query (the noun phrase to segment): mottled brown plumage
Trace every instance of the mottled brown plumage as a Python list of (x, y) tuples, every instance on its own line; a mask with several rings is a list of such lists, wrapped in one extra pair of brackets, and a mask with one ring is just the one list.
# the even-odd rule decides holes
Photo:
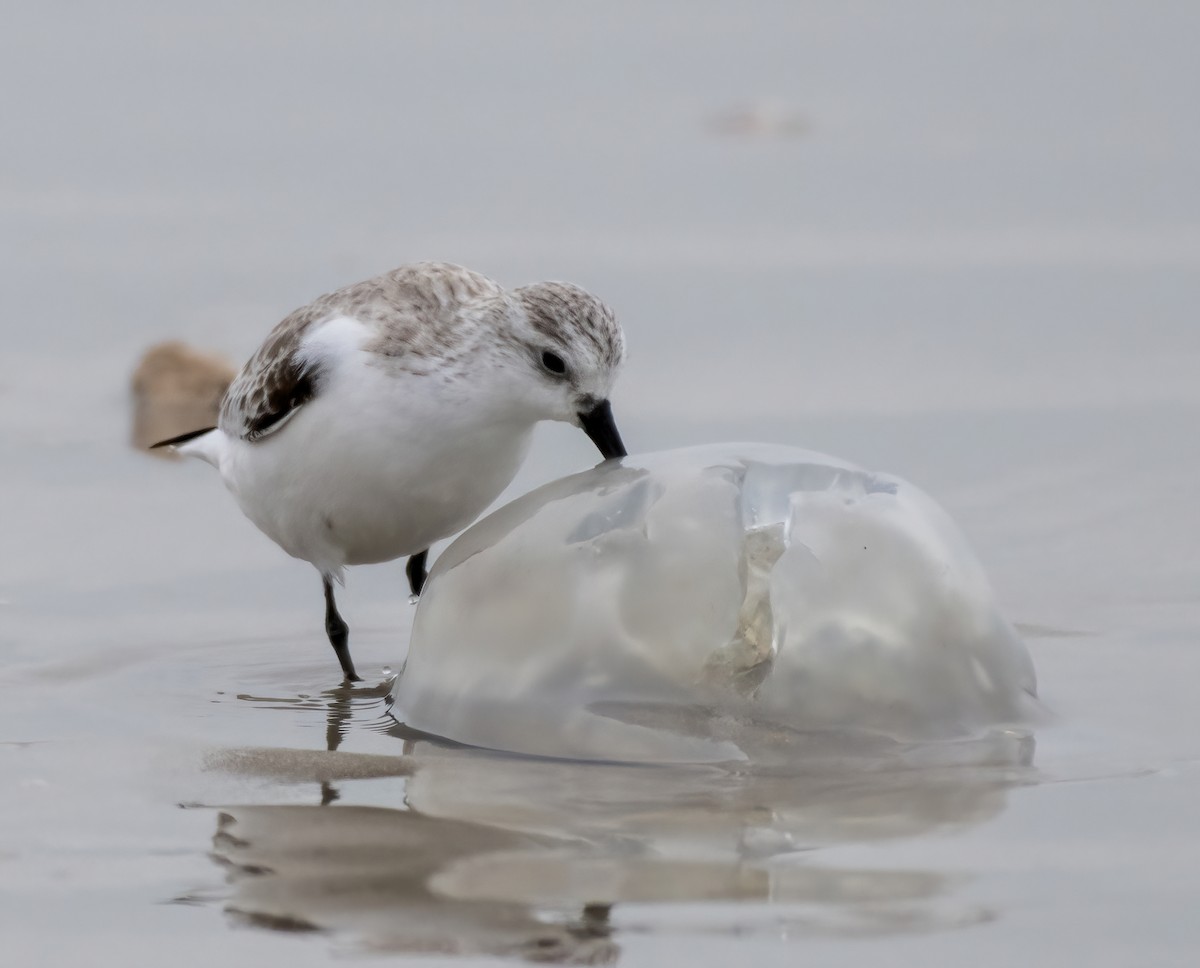
[(573, 336), (582, 336), (593, 348), (600, 360), (611, 366), (619, 364), (624, 351), (623, 339), (613, 340), (613, 333), (621, 333), (611, 310), (578, 286), (560, 282), (545, 282), (515, 289), (513, 294), (526, 308), (529, 321), (537, 332), (559, 347), (565, 346), (564, 320), (573, 322), (571, 330)]
[(468, 334), (460, 309), (469, 304), (502, 295), (504, 289), (483, 275), (456, 265), (424, 263), (399, 268), (319, 297), (311, 303), (291, 313), (274, 328), (257, 352), (249, 359), (229, 389), (222, 403), (220, 425), (226, 433), (248, 440), (256, 439), (282, 422), (289, 413), (313, 397), (319, 390), (321, 371), (319, 361), (306, 359), (300, 351), (305, 337), (315, 325), (341, 314), (373, 326), (377, 334), (366, 349), (417, 375), (428, 371), (432, 360), (454, 359)]

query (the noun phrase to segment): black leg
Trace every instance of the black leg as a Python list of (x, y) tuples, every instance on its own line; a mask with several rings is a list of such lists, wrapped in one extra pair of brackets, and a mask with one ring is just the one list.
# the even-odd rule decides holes
[(427, 578), (426, 561), (429, 549), (425, 549), (409, 558), (406, 568), (406, 572), (413, 595), (419, 595)]
[(333, 586), (329, 576), (322, 575), (326, 608), (325, 622), (327, 635), (340, 663), (346, 678), (351, 681), (361, 681), (355, 670), (348, 648), (348, 627), (338, 612), (334, 599)]

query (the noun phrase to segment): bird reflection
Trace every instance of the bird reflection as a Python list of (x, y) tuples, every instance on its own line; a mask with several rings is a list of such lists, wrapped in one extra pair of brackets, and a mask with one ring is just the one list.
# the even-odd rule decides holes
[[(380, 701), (389, 707), (392, 701), (390, 693), (393, 677), (388, 677), (376, 685), (368, 686), (344, 680), (338, 685), (321, 693), (322, 698), (326, 700), (326, 749), (329, 753), (338, 751), (352, 726), (356, 703), (374, 706)], [(328, 806), (341, 799), (340, 791), (331, 781), (323, 780), (320, 784), (320, 806)]]

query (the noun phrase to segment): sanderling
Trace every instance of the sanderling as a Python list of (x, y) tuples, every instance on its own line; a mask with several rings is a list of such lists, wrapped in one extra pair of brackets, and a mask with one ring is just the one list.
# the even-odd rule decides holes
[(348, 648), (348, 627), (336, 610), (333, 582), (343, 580), (345, 566), (381, 562), (408, 555), (407, 575), (414, 595), (422, 590), (428, 546), (470, 524), (512, 480), (527, 452), (535, 423), (558, 419), (581, 427), (606, 459), (626, 455), (607, 399), (624, 353), (623, 333), (608, 306), (574, 284), (543, 282), (508, 291), (476, 272), (450, 264), (423, 263), (400, 268), (323, 296), (282, 320), (241, 370), (223, 398), (218, 424), (158, 443), (215, 465), (246, 516), (290, 555), (313, 563), (323, 577), (326, 631), (347, 679), (358, 680)]

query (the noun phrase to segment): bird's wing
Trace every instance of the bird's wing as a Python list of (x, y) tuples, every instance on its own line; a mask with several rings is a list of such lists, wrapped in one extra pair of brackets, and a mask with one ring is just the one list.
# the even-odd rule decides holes
[(277, 325), (262, 345), (240, 371), (223, 398), (219, 426), (228, 435), (252, 442), (279, 430), (296, 411), (317, 393), (319, 365), (301, 352), (304, 336), (326, 314), (314, 312), (315, 303), (290, 315)]
[(234, 380), (223, 399), (219, 425), (227, 435), (253, 442), (279, 430), (300, 408), (320, 392), (323, 362), (319, 355), (305, 351), (305, 341), (315, 327), (336, 316), (347, 316), (364, 324), (377, 335), (367, 348), (378, 355), (392, 358), (430, 354), (433, 342), (443, 348), (455, 340), (463, 305), (499, 295), (504, 291), (494, 281), (464, 268), (448, 264), (422, 263), (406, 266), (328, 294), (291, 314), (278, 324)]

